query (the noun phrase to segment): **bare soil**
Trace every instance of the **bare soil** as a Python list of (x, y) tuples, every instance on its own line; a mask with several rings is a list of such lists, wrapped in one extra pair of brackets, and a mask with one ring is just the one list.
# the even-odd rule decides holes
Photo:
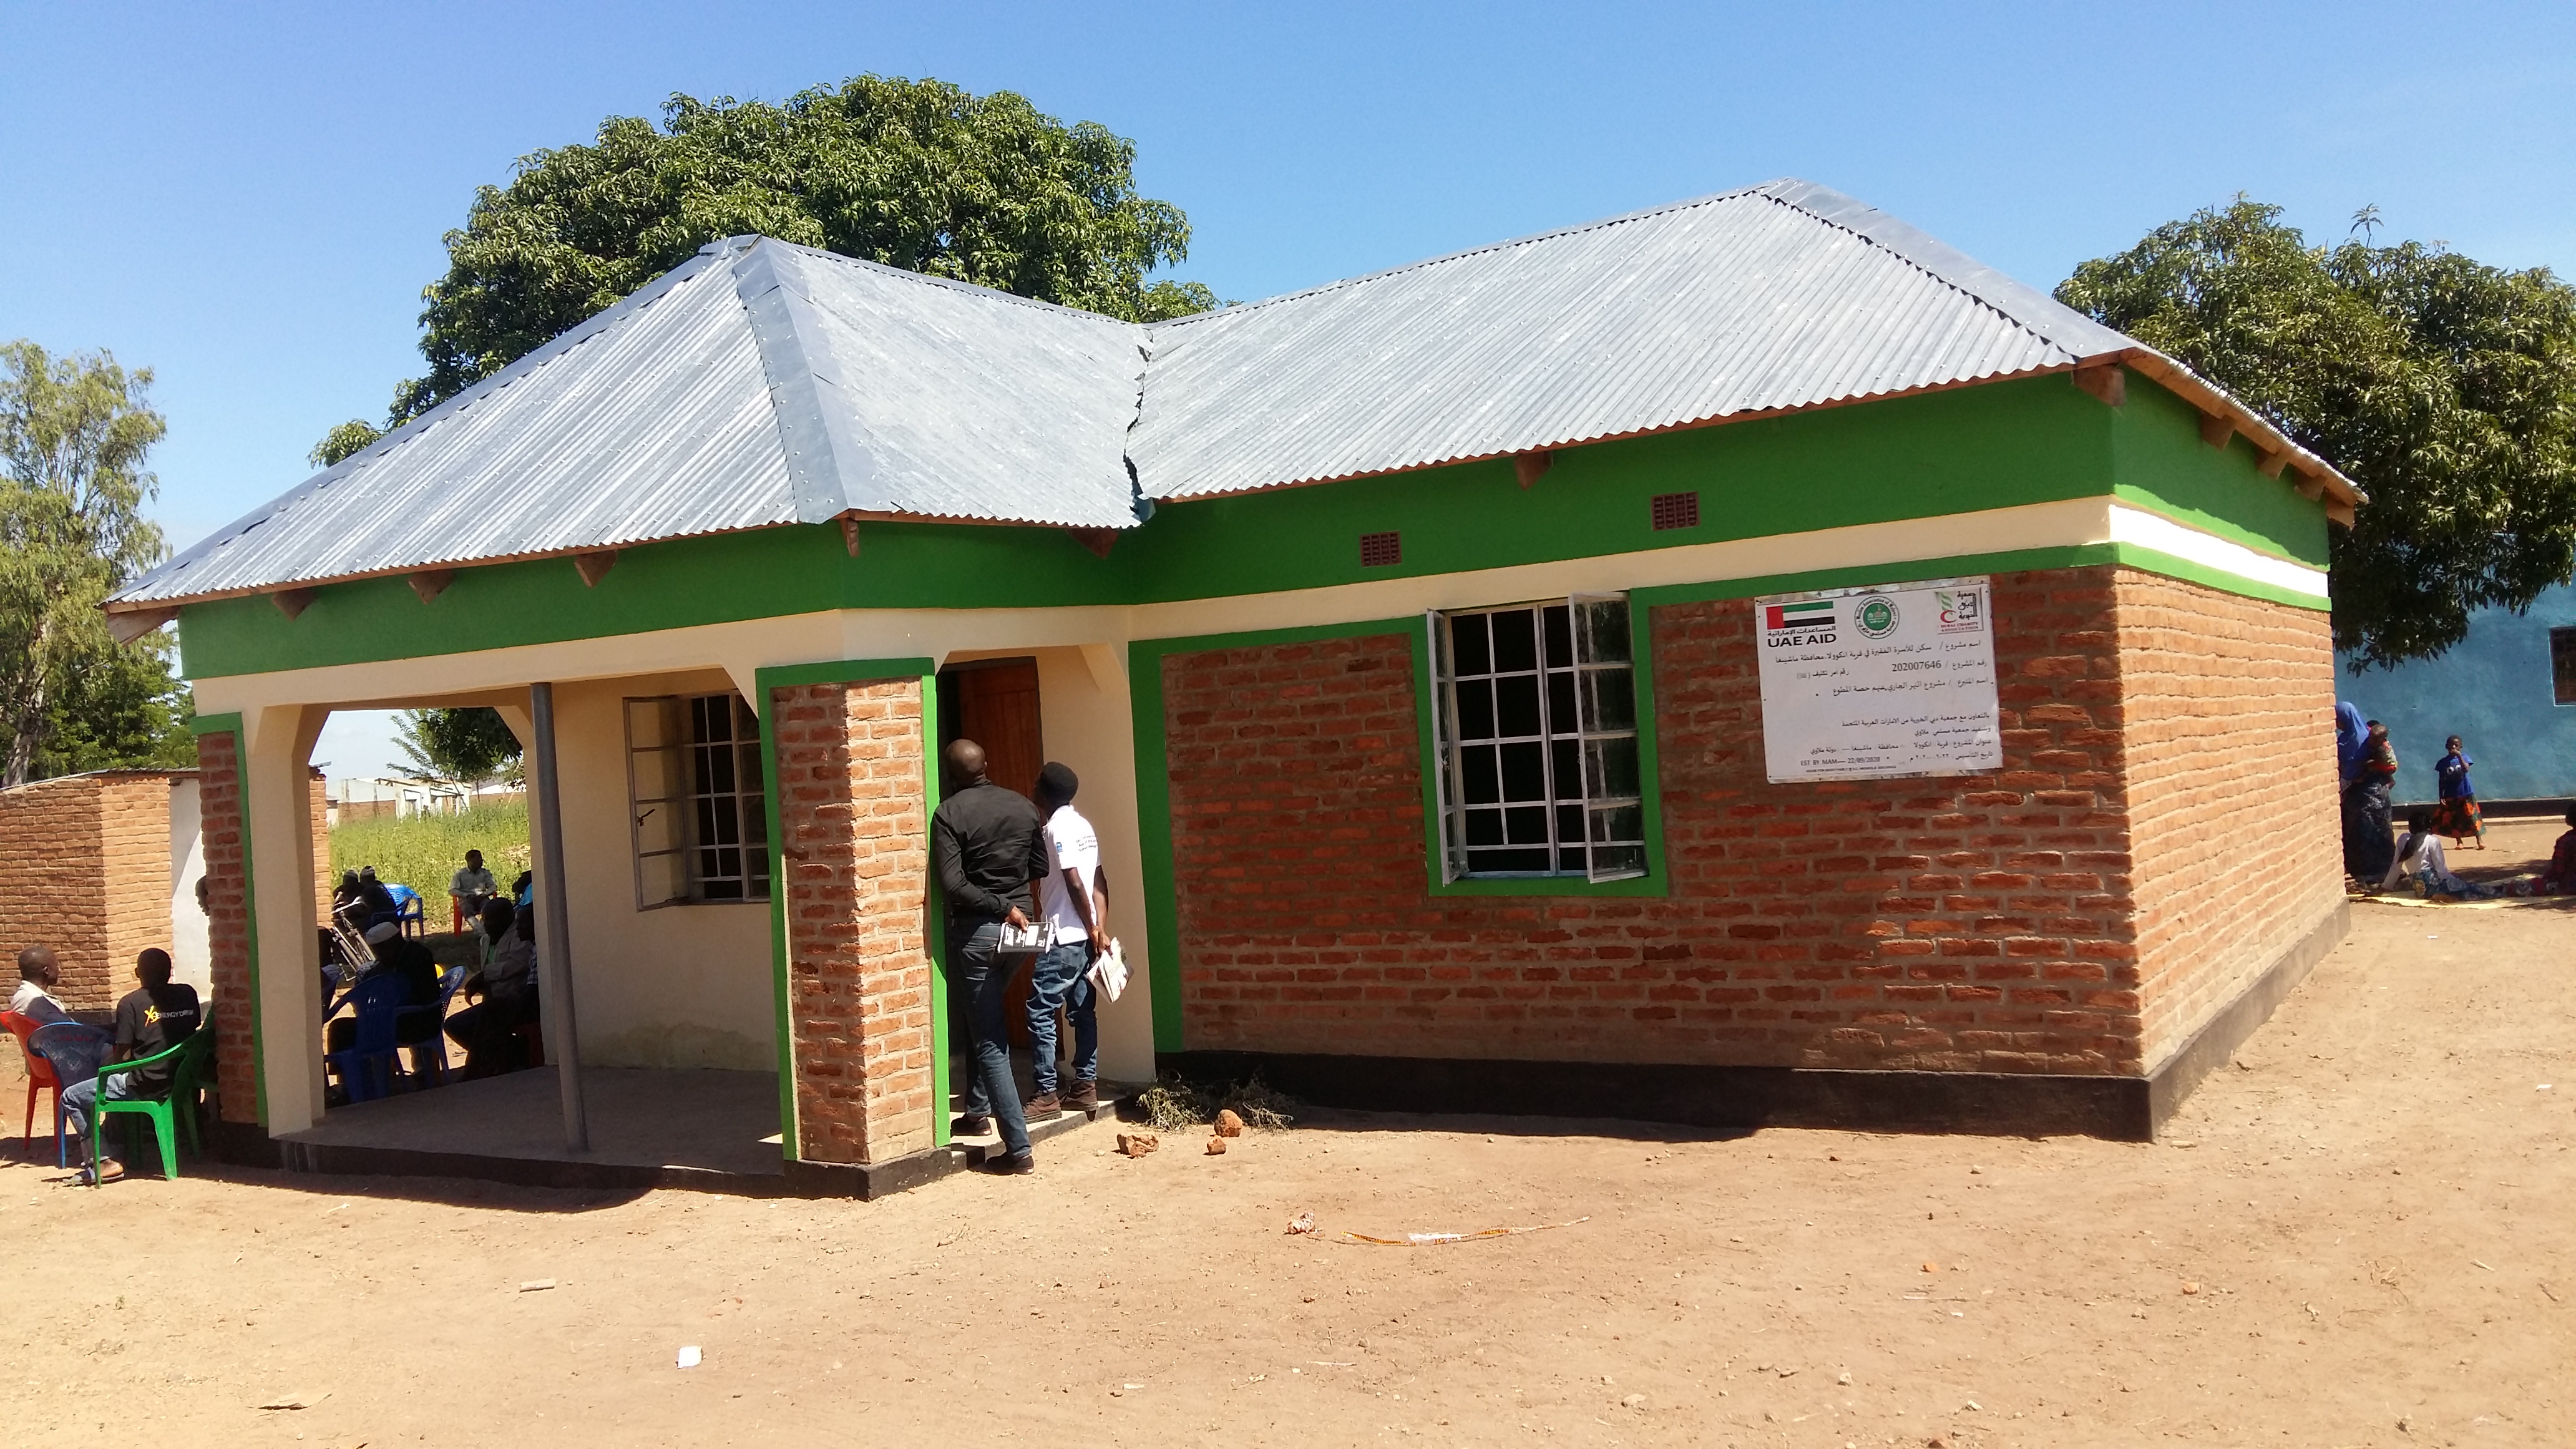
[[(2576, 1442), (2576, 1188), (2571, 901), (2482, 908), (2356, 904), (2354, 932), (2155, 1144), (1767, 1131), (1732, 1137), (1598, 1122), (1335, 1116), (1240, 1139), (1220, 1158), (1172, 1133), (1153, 1157), (1119, 1158), (1106, 1122), (1045, 1144), (1035, 1178), (957, 1178), (874, 1204), (655, 1194), (608, 1198), (409, 1179), (337, 1179), (225, 1170), (72, 1189), (51, 1166), (0, 1166), (0, 1235), (13, 1266), (0, 1296), (0, 1376), (12, 1444), (81, 1444), (105, 1437), (235, 1445), (927, 1444), (976, 1439), (1119, 1444), (1493, 1443), (1784, 1445), (2565, 1445)], [(2559, 825), (2506, 823), (2454, 865), (2487, 875), (2544, 854)], [(1571, 1222), (1543, 1232), (1418, 1249), (1346, 1245), (1342, 1230), (1380, 1236)], [(1318, 1235), (1284, 1232), (1310, 1210)]]

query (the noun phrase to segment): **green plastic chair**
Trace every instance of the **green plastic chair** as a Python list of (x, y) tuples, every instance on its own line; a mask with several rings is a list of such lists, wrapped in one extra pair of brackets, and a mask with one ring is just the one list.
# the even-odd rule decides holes
[[(98, 1073), (103, 1085), (92, 1119), (91, 1163), (102, 1161), (100, 1147), (106, 1117), (115, 1113), (140, 1114), (149, 1118), (159, 1146), (165, 1178), (178, 1178), (178, 1158), (174, 1127), (184, 1126), (191, 1151), (202, 1153), (196, 1118), (201, 1075), (211, 1057), (214, 1038), (214, 1008), (206, 1006), (198, 1029), (182, 1042), (151, 1056), (103, 1065)], [(173, 1076), (169, 1093), (161, 1099), (107, 1099), (102, 1089), (107, 1076), (166, 1063), (172, 1064)], [(186, 1111), (175, 1110), (183, 1103)]]

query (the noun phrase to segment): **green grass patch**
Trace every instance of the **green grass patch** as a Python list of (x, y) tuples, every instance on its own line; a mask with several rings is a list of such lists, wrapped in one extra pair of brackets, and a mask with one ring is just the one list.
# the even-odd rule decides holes
[(331, 876), (372, 865), (384, 883), (409, 885), (423, 897), (425, 915), (442, 930), (448, 918), (447, 884), (469, 849), (478, 849), (504, 892), (531, 863), (530, 814), (524, 803), (478, 805), (456, 814), (427, 814), (402, 817), (382, 816), (345, 822), (330, 829)]

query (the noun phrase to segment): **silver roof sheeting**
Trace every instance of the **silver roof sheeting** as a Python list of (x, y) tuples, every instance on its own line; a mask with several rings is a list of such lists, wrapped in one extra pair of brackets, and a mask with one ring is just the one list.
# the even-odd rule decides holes
[(2135, 343), (1837, 193), (1791, 180), (1467, 252), (1266, 302), (1173, 321), (1153, 329), (1144, 409), (1130, 447), (1148, 496), (1177, 499), (1398, 470), (2052, 368)]
[(1145, 327), (754, 237), (729, 238), (471, 390), (156, 569), (109, 602), (118, 612), (318, 582), (850, 516), (1131, 528), (1152, 499), (1176, 500), (1381, 473), (2121, 359), (2168, 382), (2348, 503), (2359, 496), (2339, 474), (2170, 360), (1855, 200), (1809, 182), (1783, 180), (1454, 255), (1262, 302)]
[(755, 237), (723, 241), (545, 347), (154, 570), (115, 596), (123, 608), (515, 557), (612, 549), (641, 542), (861, 514), (1117, 527), (1137, 521), (1123, 450), (1143, 367), (1141, 327)]

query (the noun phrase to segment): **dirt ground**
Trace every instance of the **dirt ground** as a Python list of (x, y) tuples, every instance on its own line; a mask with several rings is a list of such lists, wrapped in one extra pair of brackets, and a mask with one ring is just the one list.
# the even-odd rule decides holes
[[(1766, 1131), (1731, 1138), (1594, 1122), (1342, 1117), (1245, 1139), (1216, 1159), (1186, 1139), (1135, 1162), (1113, 1155), (1106, 1122), (1046, 1144), (1034, 1179), (955, 1178), (872, 1205), (664, 1194), (602, 1198), (421, 1180), (302, 1178), (248, 1171), (70, 1189), (51, 1166), (0, 1166), (0, 1235), (13, 1265), (0, 1295), (0, 1380), (13, 1444), (81, 1444), (106, 1436), (217, 1444), (928, 1444), (971, 1439), (1120, 1444), (1519, 1443), (1769, 1445), (2565, 1445), (2576, 1442), (2576, 1177), (2570, 913), (2545, 902), (2489, 908), (2356, 905), (2354, 931), (2240, 1055), (2199, 1090), (2161, 1144)], [(1571, 1227), (1434, 1248), (1346, 1246), (1328, 1238), (1577, 1221)], [(2499, 825), (2490, 851), (2453, 856), (2472, 875), (2545, 853), (2556, 823)], [(1311, 1210), (1323, 1236), (1282, 1231)]]

